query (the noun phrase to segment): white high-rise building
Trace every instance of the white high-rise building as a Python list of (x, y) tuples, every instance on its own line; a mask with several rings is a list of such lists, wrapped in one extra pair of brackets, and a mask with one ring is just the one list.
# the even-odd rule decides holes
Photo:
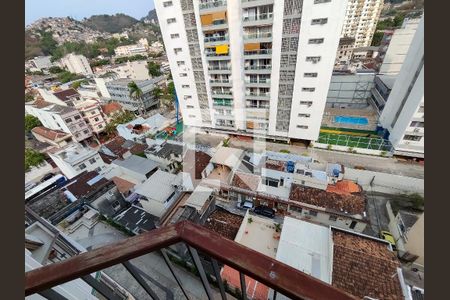
[(380, 117), (380, 123), (389, 133), (389, 139), (393, 145), (395, 150), (394, 154), (424, 158), (424, 19), (422, 17), (400, 71)]
[(78, 55), (71, 53), (61, 58), (61, 63), (72, 73), (85, 75), (89, 75), (93, 74), (92, 70), (88, 61), (86, 57), (82, 55)]
[(391, 37), (388, 45), (384, 46), (381, 50), (381, 58), (383, 62), (380, 67), (379, 73), (389, 75), (396, 75), (399, 73), (408, 51), (420, 21), (420, 18), (414, 18), (412, 19), (405, 19), (401, 27), (401, 28), (396, 29)]
[(336, 53), (348, 0), (260, 0), (256, 1), (240, 0), (220, 0), (210, 1), (188, 0), (156, 0), (155, 5), (185, 125), (203, 127), (271, 138), (316, 140), (318, 137)]
[(360, 47), (366, 47), (371, 45), (372, 39), (375, 32), (377, 23), (383, 7), (384, 0), (348, 0), (345, 18), (341, 36), (343, 38), (355, 38), (354, 46), (355, 48)]

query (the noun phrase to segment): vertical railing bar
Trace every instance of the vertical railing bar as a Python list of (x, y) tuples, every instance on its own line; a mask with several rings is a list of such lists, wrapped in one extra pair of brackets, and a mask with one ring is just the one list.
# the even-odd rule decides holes
[(247, 298), (246, 289), (245, 276), (242, 272), (239, 272), (241, 288), (242, 298), (244, 300), (248, 299)]
[(272, 300), (276, 300), (277, 295), (277, 291), (276, 290), (272, 290), (274, 291), (273, 298)]
[(176, 273), (170, 260), (165, 250), (161, 249), (160, 252), (167, 266), (175, 279), (177, 283), (187, 300), (189, 300), (189, 297), (188, 297), (186, 292), (183, 287), (181, 281)]
[(121, 300), (121, 297), (120, 297), (113, 292), (103, 283), (95, 279), (90, 275), (85, 275), (87, 276), (82, 276), (81, 279), (82, 279), (99, 293), (103, 296), (109, 300)]
[(132, 264), (128, 261), (127, 261), (122, 263), (122, 264), (132, 276), (141, 286), (147, 293), (151, 298), (155, 300), (159, 300), (159, 298), (149, 285), (147, 283), (138, 272), (137, 268)]
[(212, 258), (211, 258), (213, 270), (216, 278), (217, 284), (218, 284), (222, 299), (223, 300), (227, 300), (226, 295), (223, 283), (219, 270), (218, 264), (216, 259)]
[(196, 268), (197, 268), (198, 271), (201, 279), (201, 281), (206, 293), (209, 300), (213, 300), (212, 291), (209, 285), (209, 283), (206, 277), (206, 275), (197, 252), (196, 249), (188, 245), (187, 246), (188, 250)]
[(47, 299), (52, 300), (67, 300), (67, 298), (63, 296), (59, 293), (52, 289), (48, 289), (40, 292), (38, 292), (38, 294)]

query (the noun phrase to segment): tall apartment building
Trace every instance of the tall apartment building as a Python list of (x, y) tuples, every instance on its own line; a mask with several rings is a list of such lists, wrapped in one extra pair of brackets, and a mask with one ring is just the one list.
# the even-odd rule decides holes
[(61, 58), (61, 63), (72, 73), (80, 74), (85, 75), (92, 75), (93, 73), (89, 63), (86, 57), (82, 55), (78, 55), (71, 53)]
[(376, 27), (380, 15), (383, 7), (383, 0), (348, 0), (348, 3), (345, 18), (341, 36), (343, 38), (355, 38), (354, 47), (363, 47), (370, 46)]
[(394, 154), (424, 158), (424, 19), (422, 17), (414, 37), (399, 74), (390, 93), (380, 118), (380, 123), (389, 133), (389, 138), (395, 150)]
[(315, 140), (318, 136), (334, 62), (346, 8), (347, 0), (262, 0), (258, 1), (238, 0), (233, 1), (157, 0), (155, 5), (185, 125), (202, 127), (280, 139), (293, 139)]
[(420, 18), (416, 18), (412, 19), (405, 19), (401, 27), (395, 30), (393, 34), (386, 37), (390, 37), (389, 42), (382, 46), (380, 50), (380, 58), (382, 61), (380, 68), (379, 73), (389, 75), (396, 75), (399, 73), (406, 56), (420, 21)]

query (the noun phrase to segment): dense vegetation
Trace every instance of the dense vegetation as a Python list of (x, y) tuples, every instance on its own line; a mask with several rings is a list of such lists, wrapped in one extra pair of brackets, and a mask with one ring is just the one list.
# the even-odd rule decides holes
[(145, 60), (148, 59), (145, 56), (137, 54), (137, 55), (132, 56), (128, 57), (120, 57), (115, 59), (115, 63), (118, 64), (120, 64), (129, 61)]
[(114, 134), (116, 130), (117, 125), (127, 123), (135, 119), (135, 115), (131, 112), (127, 111), (124, 112), (116, 113), (114, 117), (112, 118), (111, 122), (108, 123), (105, 128), (105, 132), (110, 136)]
[(124, 14), (119, 13), (115, 15), (95, 15), (83, 20), (84, 25), (98, 31), (113, 33), (119, 33), (124, 29), (132, 26), (139, 21), (134, 18)]
[(29, 132), (35, 127), (40, 126), (42, 125), (38, 118), (28, 114), (25, 116), (24, 122), (25, 132)]
[(147, 66), (148, 68), (149, 75), (153, 77), (157, 77), (162, 75), (161, 69), (161, 65), (156, 63), (152, 61), (150, 61)]
[(45, 155), (33, 149), (29, 148), (25, 148), (25, 161), (24, 159), (25, 167), (25, 171), (29, 171), (33, 166), (37, 166), (43, 163), (45, 159)]

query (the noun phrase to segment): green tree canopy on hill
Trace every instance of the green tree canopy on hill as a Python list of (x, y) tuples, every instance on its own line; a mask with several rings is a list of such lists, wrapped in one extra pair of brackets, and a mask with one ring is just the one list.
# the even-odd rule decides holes
[(42, 126), (42, 125), (38, 118), (34, 116), (28, 114), (26, 115), (25, 116), (25, 132), (30, 132), (33, 128), (38, 126)]
[(25, 172), (30, 170), (32, 166), (37, 166), (41, 164), (45, 161), (45, 155), (35, 150), (30, 148), (26, 148), (25, 151), (25, 161), (24, 159), (25, 167)]
[(158, 64), (152, 61), (149, 61), (147, 67), (148, 67), (148, 71), (149, 75), (153, 77), (157, 77), (161, 75), (162, 75), (161, 70), (160, 71), (161, 66)]

